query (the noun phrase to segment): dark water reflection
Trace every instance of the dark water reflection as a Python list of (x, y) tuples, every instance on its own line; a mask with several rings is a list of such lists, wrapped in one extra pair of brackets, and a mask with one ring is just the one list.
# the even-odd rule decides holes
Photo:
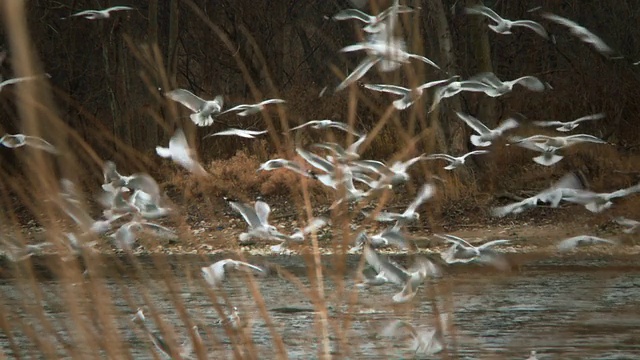
[[(419, 326), (434, 325), (435, 311), (448, 313), (456, 333), (446, 334), (445, 340), (450, 358), (472, 359), (483, 358), (525, 359), (531, 350), (537, 350), (540, 359), (640, 359), (640, 267), (631, 262), (623, 266), (615, 260), (607, 262), (585, 262), (571, 266), (555, 263), (540, 263), (522, 267), (518, 272), (501, 273), (472, 267), (455, 268), (442, 278), (421, 289), (415, 301), (408, 305), (393, 305), (390, 299), (396, 289), (390, 286), (359, 290), (357, 300), (353, 306), (346, 305), (347, 295), (336, 291), (333, 280), (326, 280), (326, 292), (330, 307), (329, 316), (332, 326), (341, 327), (348, 340), (349, 350), (341, 349), (335, 328), (330, 331), (332, 352), (351, 358), (411, 358), (415, 355), (407, 348), (408, 342), (379, 337), (375, 333), (397, 318)], [(273, 323), (283, 338), (289, 358), (317, 358), (319, 343), (315, 330), (316, 319), (311, 303), (295, 284), (275, 275), (255, 278)], [(178, 342), (185, 338), (186, 327), (174, 307), (164, 279), (157, 276), (146, 280), (130, 281), (108, 277), (104, 279), (115, 311), (120, 337), (129, 344), (133, 359), (152, 358), (149, 341), (130, 322), (134, 310), (131, 303), (144, 304), (140, 283), (149, 292), (161, 318), (176, 326)], [(174, 274), (182, 274), (177, 283), (180, 298), (191, 318), (198, 322), (210, 359), (232, 358), (232, 342), (223, 328), (215, 323), (219, 316), (197, 273), (200, 266), (208, 265), (209, 261), (190, 259), (173, 268)], [(11, 310), (5, 316), (19, 350), (10, 347), (6, 331), (0, 334), (0, 349), (9, 357), (38, 357), (34, 344), (17, 324), (19, 319), (25, 319), (36, 331), (47, 332), (24, 311), (25, 296), (12, 279), (0, 283), (1, 300), (5, 310)], [(275, 352), (270, 332), (241, 276), (230, 278), (225, 287), (228, 302), (238, 307), (244, 316), (252, 319), (245, 330), (250, 336), (261, 358), (275, 358)], [(65, 290), (59, 282), (48, 280), (38, 283), (43, 292), (42, 308), (63, 341), (68, 341), (71, 326), (63, 299)], [(300, 275), (306, 273), (302, 260), (296, 257), (269, 259)], [(347, 329), (341, 321), (346, 315), (352, 320)], [(304, 311), (286, 313), (278, 310), (293, 308)], [(347, 289), (353, 289), (352, 280), (347, 280)], [(37, 305), (35, 298), (28, 298), (26, 302)], [(443, 352), (430, 358), (443, 358)], [(157, 328), (149, 315), (151, 327)], [(60, 347), (60, 355), (68, 354)], [(300, 280), (308, 286), (306, 278)]]

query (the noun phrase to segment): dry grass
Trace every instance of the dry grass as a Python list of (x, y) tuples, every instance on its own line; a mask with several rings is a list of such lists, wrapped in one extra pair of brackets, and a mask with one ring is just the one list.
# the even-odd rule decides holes
[[(195, 341), (194, 352), (198, 358), (289, 358), (286, 331), (273, 317), (259, 279), (241, 272), (235, 287), (214, 290), (203, 281), (199, 265), (211, 263), (211, 256), (138, 256), (126, 250), (114, 256), (87, 251), (72, 253), (64, 240), (69, 221), (54, 201), (45, 201), (59, 192), (59, 178), (73, 178), (88, 195), (98, 188), (103, 157), (124, 165), (121, 173), (145, 171), (155, 176), (181, 211), (195, 207), (207, 215), (215, 214), (225, 196), (253, 202), (259, 196), (272, 203), (287, 204), (287, 210), (302, 224), (334, 201), (334, 194), (318, 183), (285, 170), (255, 172), (262, 162), (279, 156), (305, 163), (292, 150), (322, 140), (345, 144), (350, 137), (332, 132), (281, 133), (286, 129), (310, 119), (332, 119), (352, 124), (359, 130), (374, 133), (361, 157), (391, 161), (436, 151), (432, 123), (428, 123), (426, 114), (416, 108), (400, 113), (389, 107), (390, 96), (372, 95), (356, 87), (332, 96), (317, 97), (324, 84), (309, 81), (312, 68), (295, 74), (271, 73), (274, 59), (282, 59), (281, 53), (262, 54), (261, 44), (268, 42), (251, 37), (268, 35), (261, 25), (265, 3), (255, 8), (245, 4), (251, 22), (234, 28), (243, 45), (236, 47), (237, 38), (231, 39), (229, 33), (194, 3), (186, 0), (184, 10), (193, 23), (201, 24), (200, 33), (186, 33), (187, 42), (200, 44), (201, 38), (215, 38), (215, 49), (224, 55), (196, 54), (202, 84), (214, 77), (241, 85), (232, 100), (262, 99), (264, 94), (287, 99), (288, 105), (239, 121), (241, 126), (272, 129), (267, 140), (251, 141), (234, 139), (206, 140), (199, 146), (210, 177), (197, 178), (156, 158), (146, 139), (165, 140), (177, 124), (187, 124), (192, 134), (202, 135), (181, 117), (175, 104), (168, 105), (156, 89), (171, 85), (158, 46), (131, 49), (144, 64), (140, 73), (127, 71), (130, 59), (121, 54), (91, 53), (105, 63), (107, 79), (129, 76), (126, 83), (109, 83), (106, 97), (102, 90), (75, 102), (72, 92), (49, 88), (44, 80), (17, 85), (9, 106), (3, 97), (3, 113), (11, 115), (21, 132), (50, 138), (63, 154), (57, 158), (32, 149), (0, 149), (2, 156), (12, 157), (8, 166), (3, 160), (0, 176), (0, 222), (6, 256), (0, 257), (0, 288), (0, 358), (136, 359), (143, 357), (160, 357), (150, 344), (146, 332), (128, 319), (142, 306), (151, 325), (163, 335), (174, 353), (186, 335)], [(611, 114), (611, 123), (584, 126), (585, 133), (610, 133), (609, 139), (618, 145), (576, 146), (563, 152), (565, 158), (555, 167), (542, 167), (531, 162), (532, 152), (498, 142), (491, 153), (472, 159), (468, 171), (444, 172), (441, 162), (421, 162), (410, 170), (412, 181), (367, 203), (376, 210), (408, 203), (422, 184), (428, 181), (438, 184), (437, 197), (422, 210), (426, 225), (434, 232), (449, 223), (486, 220), (486, 209), (498, 201), (496, 194), (541, 190), (568, 171), (580, 170), (595, 191), (610, 191), (639, 183), (638, 124), (623, 117), (630, 111), (635, 117), (637, 88), (626, 83), (618, 87), (608, 86), (605, 97), (595, 92), (583, 95), (579, 102), (558, 102), (559, 95), (519, 96), (513, 93), (495, 104), (502, 113), (531, 111), (532, 117), (580, 115), (598, 105)], [(329, 260), (320, 258), (320, 239), (311, 235), (310, 246), (302, 249), (305, 266), (296, 275), (281, 267), (264, 263), (270, 277), (286, 279), (286, 305), (305, 300), (313, 310), (313, 326), (301, 330), (305, 358), (355, 358), (356, 345), (367, 341), (353, 326), (357, 320), (350, 311), (362, 300), (349, 281), (354, 270), (343, 251), (355, 234), (349, 226), (361, 211), (344, 207), (331, 212), (336, 235), (327, 245), (337, 253)], [(48, 46), (42, 39), (31, 39), (26, 19), (44, 19), (27, 15), (21, 1), (4, 1), (1, 6), (12, 56), (13, 75), (20, 76), (43, 73), (35, 46)], [(628, 70), (611, 70), (599, 61), (599, 76), (585, 77), (586, 65), (559, 63), (578, 67), (566, 80), (543, 73), (558, 88), (572, 86), (577, 77), (584, 88), (600, 88), (618, 72), (624, 75)], [(57, 255), (19, 259), (30, 240), (20, 231), (25, 225), (52, 243)], [(429, 289), (423, 300), (437, 312), (451, 312), (453, 292), (445, 280)], [(610, 213), (590, 217), (586, 222), (595, 225), (607, 222), (612, 215), (640, 218), (640, 197), (619, 200)], [(250, 317), (247, 325), (238, 330), (228, 325), (213, 327), (212, 320), (225, 317), (233, 304)], [(180, 242), (201, 249), (188, 222), (180, 211), (176, 214)], [(546, 72), (542, 67), (552, 55), (547, 50), (532, 54), (532, 60), (519, 71)], [(503, 79), (512, 78), (510, 60), (495, 65)], [(64, 108), (57, 101), (70, 107), (64, 115), (80, 114), (67, 122), (55, 114)], [(424, 75), (408, 66), (403, 77), (412, 81)], [(109, 33), (115, 38), (124, 25), (118, 17)], [(219, 237), (239, 251), (236, 240), (225, 232)], [(393, 309), (394, 314), (407, 314), (414, 310), (413, 304)], [(109, 239), (86, 235), (80, 241), (108, 243)], [(516, 131), (523, 137), (540, 131), (528, 126)], [(190, 328), (198, 324), (204, 339), (200, 342)], [(286, 61), (303, 64), (305, 59), (293, 53)], [(265, 338), (255, 341), (253, 329), (264, 329)], [(479, 104), (470, 96), (465, 111), (472, 111)], [(246, 252), (236, 251), (224, 255), (244, 260)], [(224, 63), (236, 76), (220, 73), (220, 63)], [(93, 115), (110, 112), (112, 124)], [(346, 311), (329, 317), (329, 305)], [(54, 79), (69, 73), (70, 84), (80, 75), (62, 71)], [(89, 104), (103, 98), (111, 99), (89, 110)], [(191, 81), (192, 69), (185, 65), (188, 71), (180, 83)], [(442, 358), (456, 358), (455, 350), (443, 352)], [(618, 101), (628, 105), (623, 112), (615, 112)], [(128, 95), (146, 98), (139, 106)], [(88, 84), (75, 84), (76, 96)], [(462, 29), (455, 19), (451, 19), (452, 29)], [(152, 239), (145, 238), (142, 243), (157, 246)], [(344, 39), (326, 39), (336, 46)], [(375, 355), (388, 359), (386, 349)], [(287, 9), (275, 8), (274, 13), (285, 14)], [(34, 20), (33, 27), (41, 26), (44, 20)], [(132, 36), (128, 42), (136, 45), (139, 40)], [(90, 30), (96, 35), (107, 27)]]

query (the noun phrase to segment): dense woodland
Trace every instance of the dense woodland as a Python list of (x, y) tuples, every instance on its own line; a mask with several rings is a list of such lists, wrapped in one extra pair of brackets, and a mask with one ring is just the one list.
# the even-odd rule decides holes
[[(357, 22), (330, 19), (338, 10), (353, 6), (349, 1), (155, 0), (142, 2), (118, 1), (118, 5), (131, 5), (138, 10), (117, 13), (105, 21), (90, 21), (79, 18), (62, 19), (81, 9), (116, 5), (115, 1), (27, 1), (28, 28), (41, 70), (51, 74), (52, 99), (42, 100), (48, 114), (80, 136), (63, 135), (53, 138), (47, 135), (53, 120), (48, 119), (40, 124), (44, 136), (59, 146), (68, 145), (98, 171), (100, 159), (114, 159), (126, 170), (133, 154), (152, 154), (155, 146), (166, 141), (178, 125), (198, 144), (199, 156), (206, 161), (228, 158), (241, 149), (254, 146), (249, 141), (232, 138), (201, 139), (204, 135), (228, 127), (281, 129), (284, 123), (294, 126), (307, 120), (329, 118), (346, 122), (354, 115), (356, 127), (371, 131), (389, 109), (391, 97), (356, 87), (333, 94), (330, 89), (323, 97), (317, 96), (324, 87), (333, 88), (360, 61), (360, 55), (339, 53), (339, 49), (364, 37)], [(402, 29), (410, 51), (430, 57), (448, 73), (466, 78), (482, 71), (493, 71), (504, 80), (534, 74), (551, 87), (547, 92), (533, 93), (520, 89), (496, 99), (470, 93), (448, 100), (436, 111), (428, 113), (430, 99), (426, 95), (420, 104), (402, 112), (394, 111), (368, 151), (373, 158), (388, 158), (416, 134), (428, 134), (415, 144), (420, 151), (461, 151), (468, 148), (466, 129), (451, 111), (458, 109), (478, 117), (490, 126), (518, 112), (530, 120), (568, 120), (592, 113), (606, 112), (606, 120), (584, 126), (583, 130), (617, 145), (616, 151), (638, 151), (640, 143), (638, 115), (640, 68), (631, 63), (640, 60), (640, 5), (634, 1), (484, 1), (505, 18), (538, 20), (556, 37), (556, 44), (545, 41), (532, 32), (516, 30), (512, 35), (499, 35), (488, 30), (486, 18), (464, 14), (464, 8), (481, 1), (428, 0), (407, 2), (418, 10), (401, 16)], [(210, 128), (196, 128), (188, 119), (187, 110), (161, 96), (165, 89), (184, 87), (207, 99), (223, 93), (227, 105), (257, 101), (273, 96), (287, 100), (285, 111), (242, 118), (224, 116)], [(566, 29), (540, 18), (538, 11), (550, 11), (575, 20), (602, 38), (625, 59), (607, 59), (570, 35)], [(361, 81), (416, 85), (445, 76), (419, 63), (413, 63), (400, 72), (384, 73), (371, 72)], [(5, 89), (0, 96), (2, 132), (23, 131), (13, 89)], [(9, 53), (1, 68), (4, 79), (15, 74), (15, 61), (8, 41), (3, 46)], [(271, 132), (267, 147), (272, 155), (283, 141), (279, 130)], [(374, 13), (389, 4), (373, 2), (363, 10)], [(160, 159), (144, 156), (147, 168)], [(355, 110), (350, 108), (350, 97), (358, 99)], [(0, 157), (12, 158), (11, 151), (2, 150)]]

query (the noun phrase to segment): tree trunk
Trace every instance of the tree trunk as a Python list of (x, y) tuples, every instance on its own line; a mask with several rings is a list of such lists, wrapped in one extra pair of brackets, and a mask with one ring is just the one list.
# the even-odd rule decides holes
[(169, 83), (173, 86), (175, 86), (176, 82), (178, 59), (178, 46), (179, 28), (178, 30), (179, 22), (179, 13), (178, 0), (171, 0), (170, 5), (169, 39), (168, 43), (167, 62), (168, 71), (167, 69)]

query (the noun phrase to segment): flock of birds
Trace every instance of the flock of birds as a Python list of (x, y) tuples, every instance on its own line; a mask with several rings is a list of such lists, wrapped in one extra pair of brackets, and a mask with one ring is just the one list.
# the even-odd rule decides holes
[[(341, 122), (330, 120), (313, 120), (290, 129), (290, 131), (338, 129), (358, 138), (346, 148), (336, 143), (326, 142), (309, 145), (315, 152), (298, 146), (294, 151), (303, 161), (279, 158), (261, 164), (258, 171), (270, 171), (285, 169), (335, 190), (336, 199), (331, 208), (344, 204), (362, 202), (410, 181), (409, 168), (420, 161), (444, 161), (449, 171), (464, 166), (467, 157), (485, 154), (498, 138), (507, 137), (507, 146), (518, 146), (540, 153), (532, 160), (543, 166), (551, 166), (562, 160), (561, 150), (579, 143), (608, 144), (603, 140), (588, 134), (560, 136), (534, 135), (525, 138), (505, 135), (520, 126), (520, 121), (509, 117), (492, 130), (480, 120), (468, 114), (456, 112), (457, 117), (474, 131), (469, 140), (477, 148), (466, 154), (426, 154), (389, 164), (376, 160), (361, 158), (358, 150), (368, 136)], [(113, 162), (107, 161), (103, 169), (104, 181), (99, 201), (104, 208), (101, 219), (96, 220), (86, 212), (82, 195), (69, 179), (61, 179), (60, 193), (51, 199), (78, 227), (77, 231), (66, 233), (63, 241), (74, 255), (92, 249), (97, 235), (108, 234), (115, 246), (126, 251), (132, 250), (138, 237), (143, 233), (169, 240), (176, 240), (180, 237), (174, 230), (153, 221), (175, 212), (164, 197), (156, 180), (146, 173), (121, 175)], [(440, 267), (426, 257), (416, 255), (412, 266), (406, 268), (378, 252), (380, 247), (416, 248), (403, 229), (419, 219), (419, 208), (436, 194), (437, 185), (428, 182), (420, 188), (416, 197), (402, 213), (385, 211), (365, 213), (368, 218), (391, 225), (380, 233), (371, 235), (364, 231), (357, 232), (349, 252), (361, 252), (366, 263), (376, 274), (357, 283), (362, 288), (391, 284), (401, 289), (391, 297), (393, 302), (400, 303), (411, 301), (427, 278), (441, 276)], [(404, 40), (394, 34), (398, 14), (415, 10), (395, 3), (374, 17), (356, 9), (343, 10), (334, 16), (335, 21), (354, 19), (364, 23), (365, 41), (342, 48), (342, 52), (363, 51), (367, 56), (334, 90), (339, 91), (352, 85), (374, 67), (383, 72), (395, 71), (413, 58), (440, 69), (437, 64), (425, 57), (408, 53)], [(463, 92), (479, 92), (495, 98), (511, 92), (516, 84), (535, 92), (546, 91), (545, 83), (533, 76), (525, 76), (509, 81), (502, 81), (494, 73), (482, 73), (465, 80), (459, 80), (459, 76), (428, 82), (416, 88), (387, 84), (365, 84), (363, 88), (399, 96), (391, 103), (398, 111), (410, 108), (428, 89), (434, 89), (431, 110), (435, 109), (443, 100)], [(498, 217), (516, 214), (544, 204), (556, 208), (563, 202), (583, 205), (589, 212), (601, 212), (612, 206), (614, 200), (640, 192), (640, 184), (609, 193), (597, 193), (586, 189), (578, 176), (570, 172), (546, 190), (520, 201), (491, 209), (491, 215)], [(284, 253), (292, 243), (302, 243), (331, 222), (322, 216), (311, 219), (304, 228), (285, 234), (269, 223), (270, 206), (260, 199), (252, 205), (225, 198), (230, 207), (241, 215), (249, 228), (238, 237), (241, 244), (258, 239), (277, 242), (271, 249), (275, 253)], [(211, 126), (220, 115), (233, 112), (240, 116), (256, 115), (268, 106), (286, 103), (281, 99), (269, 99), (256, 104), (244, 104), (225, 109), (222, 95), (206, 101), (184, 88), (165, 92), (166, 97), (181, 104), (191, 111), (190, 118), (197, 126)], [(510, 265), (495, 247), (510, 243), (506, 238), (475, 245), (462, 238), (448, 234), (436, 234), (437, 238), (451, 245), (439, 255), (446, 264), (485, 263), (504, 269)], [(157, 146), (156, 152), (161, 157), (170, 159), (194, 175), (209, 176), (205, 168), (199, 163), (182, 130), (177, 129), (166, 147)], [(484, 5), (466, 9), (468, 14), (485, 16), (493, 22), (488, 28), (499, 34), (510, 34), (514, 28), (527, 28), (544, 39), (556, 42), (543, 25), (530, 20), (506, 20)], [(442, 334), (433, 329), (423, 331), (406, 322), (394, 322), (382, 332), (391, 336), (406, 328), (415, 341), (413, 347), (417, 352), (431, 354), (442, 350)], [(203, 279), (213, 287), (223, 286), (227, 270), (241, 268), (249, 271), (264, 272), (262, 268), (246, 262), (226, 259), (202, 268)], [(544, 18), (569, 28), (572, 34), (604, 55), (612, 56), (615, 52), (594, 34), (572, 21), (553, 14), (543, 14)], [(30, 146), (58, 155), (59, 151), (50, 143), (39, 137), (20, 134), (6, 134), (0, 140), (1, 145), (11, 148)], [(600, 113), (582, 117), (572, 121), (537, 121), (532, 124), (541, 127), (553, 127), (560, 132), (572, 131), (585, 121), (598, 121), (606, 116)], [(617, 241), (589, 235), (582, 235), (561, 240), (556, 247), (561, 253), (581, 245), (603, 243), (615, 245)], [(133, 319), (146, 330), (157, 349), (166, 356), (171, 352), (166, 343), (146, 325), (144, 315), (140, 309)], [(109, 18), (111, 11), (135, 10), (129, 7), (119, 6), (103, 10), (86, 10), (70, 16), (92, 20)], [(207, 136), (234, 135), (250, 139), (268, 133), (264, 130), (227, 129)], [(14, 259), (23, 259), (42, 247), (55, 245), (51, 242), (25, 246)], [(640, 231), (640, 222), (617, 217), (615, 221), (626, 227), (625, 232), (631, 233)], [(0, 87), (34, 79), (39, 77), (24, 77), (2, 81)], [(235, 307), (227, 323), (239, 325), (239, 315)], [(180, 354), (186, 357), (193, 349), (193, 344), (184, 343)], [(533, 351), (529, 359), (537, 359)]]

